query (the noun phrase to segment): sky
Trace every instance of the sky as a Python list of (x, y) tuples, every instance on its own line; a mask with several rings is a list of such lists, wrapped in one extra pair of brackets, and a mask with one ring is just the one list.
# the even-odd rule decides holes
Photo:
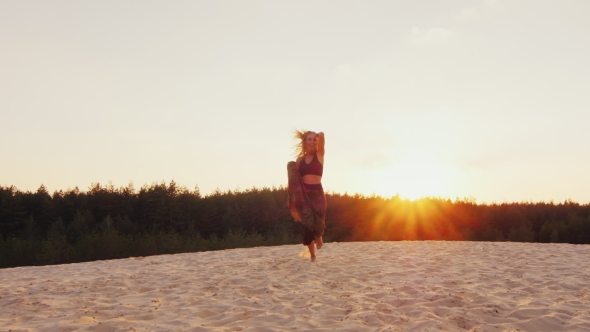
[(301, 129), (325, 132), (326, 144), (323, 186), (329, 192), (414, 198), (426, 196), (474, 200), (479, 203), (572, 201), (590, 203), (590, 37), (590, 1), (498, 0), (398, 1), (145, 1), (6, 1), (0, 1), (0, 185), (34, 192), (43, 183), (50, 192), (78, 187), (86, 191), (92, 183), (142, 186), (174, 180), (178, 185), (208, 193), (287, 185), (286, 163), (293, 158), (293, 130)]

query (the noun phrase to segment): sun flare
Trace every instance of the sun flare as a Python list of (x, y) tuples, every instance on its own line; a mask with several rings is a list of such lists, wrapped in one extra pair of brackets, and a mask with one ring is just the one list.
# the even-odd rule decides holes
[(374, 190), (376, 194), (385, 197), (390, 197), (395, 195), (412, 200), (427, 196), (448, 197), (452, 195), (454, 179), (460, 170), (452, 166), (426, 154), (413, 153), (399, 158), (392, 166), (383, 169), (373, 170), (374, 182)]

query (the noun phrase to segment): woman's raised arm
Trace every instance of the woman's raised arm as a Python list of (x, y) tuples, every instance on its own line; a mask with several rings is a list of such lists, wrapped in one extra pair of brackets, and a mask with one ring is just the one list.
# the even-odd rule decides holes
[(325, 135), (323, 132), (319, 132), (318, 134), (317, 132), (318, 140), (318, 148), (317, 153), (322, 156), (324, 156), (325, 152)]

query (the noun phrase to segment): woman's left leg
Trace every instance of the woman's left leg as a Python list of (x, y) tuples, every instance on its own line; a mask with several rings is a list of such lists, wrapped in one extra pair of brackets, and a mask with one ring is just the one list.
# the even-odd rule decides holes
[(317, 249), (321, 249), (323, 245), (323, 234), (326, 228), (325, 221), (325, 217), (327, 208), (327, 204), (323, 190), (316, 190), (312, 195), (309, 195), (311, 204), (312, 204), (315, 216), (315, 223), (314, 227), (315, 235), (315, 240)]
[(323, 244), (323, 237), (321, 236), (316, 236), (315, 238), (316, 246), (318, 250), (322, 248)]

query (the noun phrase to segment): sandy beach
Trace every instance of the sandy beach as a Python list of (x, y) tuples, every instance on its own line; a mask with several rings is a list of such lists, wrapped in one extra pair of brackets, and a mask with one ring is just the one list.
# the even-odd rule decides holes
[(318, 252), (318, 261), (312, 264), (303, 245), (293, 245), (156, 256), (51, 266), (0, 269), (0, 331), (308, 331), (312, 330), (357, 331), (590, 331), (590, 245), (513, 243), (416, 241), (401, 242), (328, 243)]

